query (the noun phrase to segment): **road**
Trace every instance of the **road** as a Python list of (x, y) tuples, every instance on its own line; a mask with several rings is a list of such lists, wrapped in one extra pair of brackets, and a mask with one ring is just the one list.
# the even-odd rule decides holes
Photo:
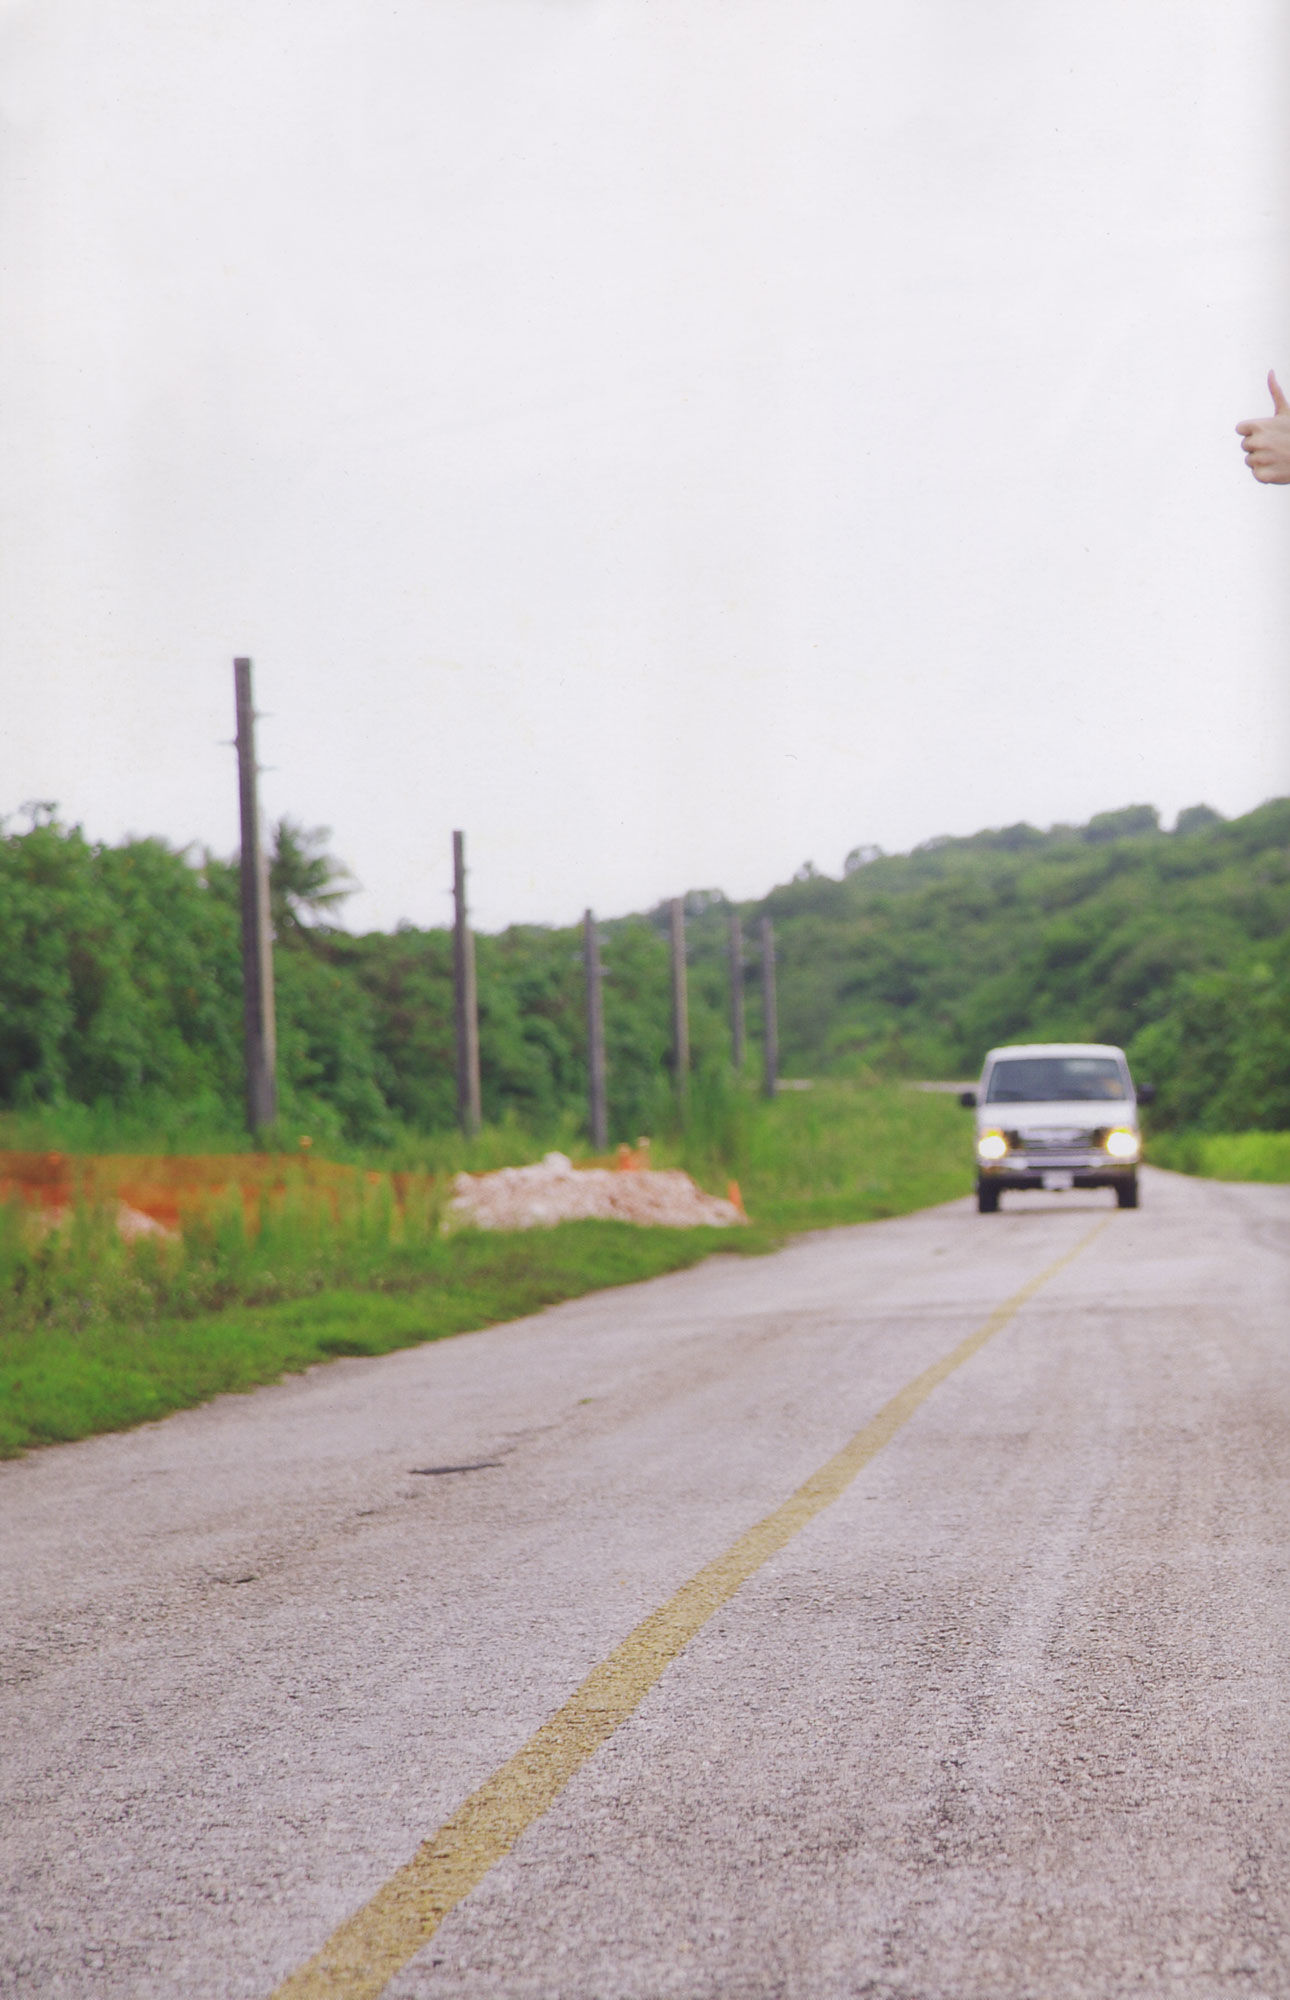
[(387, 1995), (390, 2000), (850, 2000), (1290, 1999), (1290, 1189), (1223, 1186), (1150, 1173), (1140, 1212), (1115, 1213), (1106, 1194), (1010, 1197), (992, 1219), (962, 1204), (800, 1240), (771, 1259), (728, 1258), (501, 1328), (373, 1361), (348, 1361), (130, 1433), (51, 1450), (1, 1468), (0, 1993), (140, 2000)]

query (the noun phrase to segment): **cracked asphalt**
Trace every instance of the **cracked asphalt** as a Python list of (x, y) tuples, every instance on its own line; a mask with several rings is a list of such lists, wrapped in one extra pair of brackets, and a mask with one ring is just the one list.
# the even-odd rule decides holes
[(963, 1204), (800, 1240), (770, 1259), (730, 1258), (474, 1335), (371, 1361), (347, 1361), (123, 1435), (50, 1450), (0, 1468), (0, 1994), (206, 2000), (269, 1995), (557, 1710), (636, 1625), (803, 1483), (895, 1394), (1106, 1219), (1106, 1226), (913, 1414), (849, 1486), (714, 1613), (631, 1714), (385, 1988), (392, 2000), (842, 2000), (1290, 1999), (1290, 1188), (1228, 1186), (1147, 1172), (1141, 1211), (1113, 1213), (1105, 1194), (1007, 1197), (997, 1218)]

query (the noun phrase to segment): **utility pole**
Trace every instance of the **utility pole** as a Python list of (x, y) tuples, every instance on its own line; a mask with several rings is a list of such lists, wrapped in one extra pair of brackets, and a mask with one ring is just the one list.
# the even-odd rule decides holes
[(671, 898), (670, 917), (672, 1015), (672, 1043), (674, 1082), (678, 1106), (684, 1112), (688, 1102), (689, 1074), (690, 1061), (685, 943), (685, 924), (683, 898)]
[(247, 1127), (254, 1137), (273, 1125), (277, 1118), (275, 1013), (268, 873), (261, 846), (251, 658), (237, 657), (234, 664), (240, 827), (240, 882), (246, 1102)]
[(588, 1124), (591, 1143), (597, 1152), (604, 1152), (608, 1144), (607, 1104), (607, 1081), (603, 1013), (602, 978), (599, 938), (592, 910), (587, 909), (584, 916), (584, 966), (585, 970), (588, 1056)]
[(730, 915), (728, 948), (730, 999), (730, 1022), (732, 1065), (737, 1075), (742, 1073), (745, 1048), (745, 1029), (743, 975), (743, 939), (741, 918), (737, 911)]
[(778, 1046), (774, 940), (772, 921), (767, 915), (760, 918), (761, 972), (763, 1011), (763, 1094), (772, 1100), (776, 1094), (778, 1075)]
[(453, 831), (454, 914), (454, 987), (458, 1121), (467, 1139), (478, 1134), (481, 1122), (481, 1103), (476, 972), (473, 934), (468, 927), (465, 881), (464, 838), (462, 831)]

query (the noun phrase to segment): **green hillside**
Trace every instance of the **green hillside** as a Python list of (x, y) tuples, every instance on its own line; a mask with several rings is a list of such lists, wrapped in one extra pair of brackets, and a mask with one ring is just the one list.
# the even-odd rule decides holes
[(1023, 825), (928, 843), (907, 856), (860, 858), (841, 882), (809, 873), (772, 893), (762, 906), (775, 920), (779, 956), (781, 1036), (786, 1066), (811, 1074), (862, 1065), (902, 1074), (969, 1076), (991, 1042), (1028, 1038), (1103, 1040), (1129, 1046), (1136, 1069), (1161, 1088), (1156, 1122), (1222, 1129), (1290, 1128), (1290, 800), (1276, 800), (1229, 822), (1201, 806), (1181, 815), (1177, 831), (1162, 832), (1153, 808), (1140, 806), (1098, 815), (1086, 827), (1039, 830)]
[[(1085, 827), (1014, 827), (930, 842), (901, 857), (858, 850), (841, 880), (808, 869), (741, 911), (748, 933), (763, 912), (776, 923), (782, 1068), (788, 1075), (970, 1076), (989, 1043), (1026, 1037), (1111, 1040), (1129, 1046), (1137, 1071), (1159, 1086), (1158, 1124), (1213, 1130), (1290, 1129), (1290, 800), (1275, 800), (1231, 822), (1197, 806), (1167, 833), (1146, 805), (1098, 815)], [(180, 1145), (236, 1135), (241, 1121), (237, 880), (231, 864), (143, 839), (108, 848), (39, 813), (35, 824), (0, 837), (0, 1101), (13, 1129), (60, 1130), (99, 1145), (136, 1127)], [(454, 1119), (450, 936), (443, 930), (352, 935), (334, 926), (346, 879), (319, 837), (281, 826), (273, 868), (283, 1123), (320, 1139), (369, 1146), (448, 1128)], [(577, 931), (520, 925), (478, 941), (485, 1116), (547, 1133), (580, 1119), (585, 1085), (580, 938)], [(668, 967), (662, 910), (603, 925), (613, 1138), (666, 1129), (670, 1117)], [(718, 1116), (728, 1064), (725, 897), (707, 890), (688, 897), (695, 1118)], [(749, 1037), (758, 1036), (757, 991), (749, 971)]]

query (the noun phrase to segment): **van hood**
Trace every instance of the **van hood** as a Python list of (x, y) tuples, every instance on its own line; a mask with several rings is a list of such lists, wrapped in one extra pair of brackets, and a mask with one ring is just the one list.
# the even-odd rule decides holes
[(978, 1132), (996, 1128), (1031, 1133), (1048, 1129), (1055, 1134), (1082, 1133), (1115, 1126), (1138, 1130), (1137, 1106), (1133, 1099), (1094, 1100), (1014, 1103), (1003, 1102), (979, 1105), (976, 1110), (976, 1128)]

